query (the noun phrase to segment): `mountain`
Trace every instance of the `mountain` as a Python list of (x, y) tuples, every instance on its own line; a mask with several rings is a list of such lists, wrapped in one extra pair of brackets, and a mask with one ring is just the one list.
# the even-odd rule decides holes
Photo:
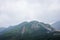
[(60, 30), (60, 21), (56, 21), (58, 22), (53, 23), (52, 26), (53, 27), (57, 30)]
[(51, 37), (51, 33), (54, 31), (54, 27), (53, 29), (49, 24), (46, 24), (42, 22), (34, 21), (30, 21), (32, 22), (24, 22), (18, 25), (13, 26), (9, 27), (2, 32), (4, 33), (0, 36), (0, 40), (37, 40), (41, 38), (44, 39), (44, 38), (48, 38), (49, 34)]
[(0, 30), (0, 32), (4, 30), (6, 28), (1, 27)]
[(7, 28), (1, 27), (0, 30), (0, 35), (2, 34), (2, 30), (3, 31)]

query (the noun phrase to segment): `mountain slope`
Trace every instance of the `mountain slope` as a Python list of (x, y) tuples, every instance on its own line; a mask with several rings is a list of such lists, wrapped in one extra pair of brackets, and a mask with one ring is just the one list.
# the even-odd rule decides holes
[(1, 27), (0, 30), (0, 32), (4, 30), (6, 28)]
[(1, 39), (6, 40), (30, 40), (28, 39), (33, 40), (31, 39), (35, 40), (36, 37), (36, 39), (43, 38), (46, 36), (46, 38), (49, 34), (50, 36), (50, 34), (53, 30), (53, 28), (48, 24), (47, 24), (40, 22), (36, 21), (33, 21), (29, 22), (24, 22), (18, 25), (7, 28), (3, 34), (1, 38)]
[(60, 30), (60, 21), (56, 21), (58, 22), (53, 23), (52, 26), (53, 27), (57, 30)]

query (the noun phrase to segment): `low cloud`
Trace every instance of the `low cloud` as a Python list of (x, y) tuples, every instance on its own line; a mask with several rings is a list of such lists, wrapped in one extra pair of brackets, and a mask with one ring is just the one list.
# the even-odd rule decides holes
[(41, 21), (46, 23), (50, 23), (60, 20), (59, 18), (60, 16), (60, 11), (59, 13), (60, 9), (60, 0), (0, 0), (0, 27), (11, 26), (11, 25), (15, 25), (24, 21), (28, 21), (35, 20)]

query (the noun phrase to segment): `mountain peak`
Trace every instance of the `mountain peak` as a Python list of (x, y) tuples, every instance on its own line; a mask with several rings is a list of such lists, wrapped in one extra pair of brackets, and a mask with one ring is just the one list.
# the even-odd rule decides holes
[(37, 21), (32, 21), (29, 23), (40, 23)]
[[(5, 36), (2, 36), (6, 38), (5, 39), (3, 38), (5, 40), (9, 37), (12, 37), (9, 39), (13, 39), (12, 40), (18, 37), (19, 39), (20, 40), (20, 38), (24, 39), (25, 40), (24, 38), (29, 39), (31, 36), (31, 38), (34, 37), (40, 37), (38, 38), (43, 37), (52, 32), (52, 30), (50, 29), (53, 29), (49, 27), (52, 27), (48, 24), (46, 24), (42, 22), (34, 21), (30, 21), (32, 22), (24, 22), (20, 24), (13, 26), (13, 29), (12, 27), (8, 28), (5, 30), (4, 29), (3, 35)], [(17, 40), (18, 40), (18, 39), (17, 38)]]

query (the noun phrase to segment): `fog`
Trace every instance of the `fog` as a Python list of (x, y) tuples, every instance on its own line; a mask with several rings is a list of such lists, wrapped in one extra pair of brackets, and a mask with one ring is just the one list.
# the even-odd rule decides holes
[(60, 20), (59, 16), (60, 18), (60, 0), (0, 0), (0, 27), (6, 27), (18, 24), (24, 21), (28, 21), (37, 20), (41, 22), (47, 23), (51, 24), (52, 23)]

